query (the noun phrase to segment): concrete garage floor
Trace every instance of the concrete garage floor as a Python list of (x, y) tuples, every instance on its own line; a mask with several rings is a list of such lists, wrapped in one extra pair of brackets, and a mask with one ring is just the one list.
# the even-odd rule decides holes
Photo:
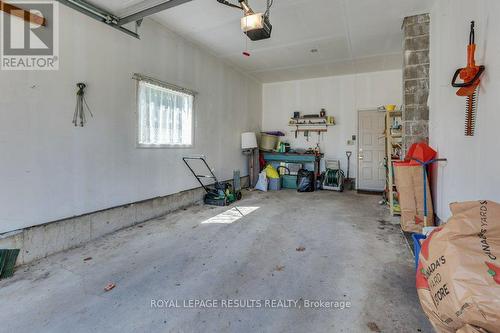
[[(378, 205), (379, 196), (360, 195), (353, 192), (341, 193), (323, 191), (302, 194), (289, 190), (270, 193), (244, 192), (244, 199), (237, 204), (244, 217), (229, 223), (239, 213), (233, 210), (225, 215), (210, 219), (232, 207), (196, 206), (170, 214), (166, 217), (129, 228), (92, 242), (82, 247), (51, 256), (30, 266), (20, 268), (12, 279), (0, 281), (0, 330), (7, 332), (156, 332), (433, 332), (421, 309), (414, 287), (413, 259), (398, 226), (388, 222), (387, 209)], [(151, 299), (176, 300), (179, 307), (187, 300), (219, 300), (219, 308), (151, 308)], [(306, 300), (350, 301), (350, 308), (303, 308)], [(300, 300), (296, 308), (266, 308), (265, 300)], [(260, 303), (262, 307), (232, 308), (222, 307), (222, 300), (247, 300), (248, 307)], [(109, 281), (116, 283), (116, 287), (107, 293), (103, 289)]]

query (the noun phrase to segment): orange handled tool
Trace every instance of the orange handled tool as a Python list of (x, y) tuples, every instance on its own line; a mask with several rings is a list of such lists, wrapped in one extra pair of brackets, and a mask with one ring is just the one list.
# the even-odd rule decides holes
[[(469, 39), (469, 44), (467, 47), (467, 67), (458, 69), (455, 73), (452, 80), (452, 86), (459, 88), (456, 94), (459, 96), (467, 96), (466, 107), (465, 136), (474, 136), (477, 102), (477, 98), (480, 81), (480, 78), (485, 69), (485, 66), (477, 66), (475, 62), (475, 54), (476, 46), (475, 42), (474, 21), (472, 21)], [(457, 83), (456, 81), (459, 76), (463, 83)]]

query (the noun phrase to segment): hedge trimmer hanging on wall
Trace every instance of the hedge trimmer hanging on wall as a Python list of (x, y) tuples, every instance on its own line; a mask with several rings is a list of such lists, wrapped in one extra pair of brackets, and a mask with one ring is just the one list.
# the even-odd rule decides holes
[[(475, 62), (475, 54), (476, 46), (475, 42), (474, 21), (472, 21), (469, 39), (469, 44), (467, 47), (467, 67), (458, 69), (455, 73), (452, 80), (452, 86), (459, 88), (456, 94), (459, 96), (464, 96), (467, 98), (466, 105), (465, 136), (474, 136), (475, 128), (477, 103), (477, 99), (479, 91), (480, 78), (485, 69), (485, 66), (477, 66)], [(463, 83), (457, 83), (456, 81), (459, 76)]]

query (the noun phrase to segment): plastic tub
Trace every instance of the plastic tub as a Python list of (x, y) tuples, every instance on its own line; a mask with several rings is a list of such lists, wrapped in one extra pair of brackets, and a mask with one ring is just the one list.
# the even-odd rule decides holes
[(279, 140), (279, 136), (272, 135), (265, 133), (261, 133), (261, 136), (260, 149), (264, 151), (271, 151), (275, 150), (278, 144)]
[(281, 190), (281, 179), (279, 178), (269, 178), (268, 181), (268, 190), (271, 191), (277, 191)]
[(282, 188), (293, 189), (297, 189), (297, 176), (295, 175), (283, 175), (282, 178)]

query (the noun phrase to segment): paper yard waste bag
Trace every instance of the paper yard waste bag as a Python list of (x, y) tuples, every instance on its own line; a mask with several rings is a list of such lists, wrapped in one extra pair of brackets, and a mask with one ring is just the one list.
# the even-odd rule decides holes
[[(401, 218), (400, 220), (402, 229), (407, 232), (421, 233), (424, 226), (424, 194), (423, 171), (423, 167), (410, 165), (406, 162), (394, 162), (395, 182), (399, 198), (399, 202), (401, 209)], [(426, 193), (427, 191), (427, 214), (428, 226), (433, 226), (434, 222), (432, 200), (427, 178)]]
[(500, 332), (500, 204), (490, 201), (479, 201), (451, 204), (451, 210), (453, 215), (445, 225), (434, 230), (422, 244), (416, 279), (416, 284), (421, 304), (423, 309), (438, 332), (482, 333), (487, 332), (493, 333)]
[(457, 331), (457, 333), (488, 333), (487, 331), (481, 328), (479, 328), (469, 325), (465, 325), (465, 326)]

